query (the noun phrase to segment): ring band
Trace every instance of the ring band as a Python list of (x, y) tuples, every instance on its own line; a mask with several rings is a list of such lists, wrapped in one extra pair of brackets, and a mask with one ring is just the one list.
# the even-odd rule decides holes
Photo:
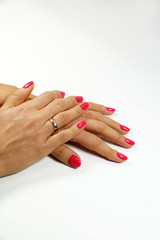
[(52, 124), (55, 131), (59, 128), (58, 127), (57, 124), (53, 118), (51, 118), (50, 121)]

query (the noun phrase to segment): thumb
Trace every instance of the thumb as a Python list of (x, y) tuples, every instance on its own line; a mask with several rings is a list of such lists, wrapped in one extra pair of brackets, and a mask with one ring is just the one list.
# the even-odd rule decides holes
[(14, 91), (6, 100), (2, 107), (1, 108), (2, 110), (5, 109), (14, 107), (21, 104), (27, 100), (27, 99), (30, 95), (33, 90), (34, 86), (34, 84), (32, 80), (31, 82), (29, 82), (22, 87), (24, 88), (19, 88)]

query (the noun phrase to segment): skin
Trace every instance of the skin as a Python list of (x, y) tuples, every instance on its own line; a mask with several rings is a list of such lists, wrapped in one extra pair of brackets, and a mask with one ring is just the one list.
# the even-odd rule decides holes
[[(105, 106), (95, 103), (89, 102), (89, 106), (88, 111), (85, 112), (82, 117), (75, 120), (66, 125), (63, 129), (69, 127), (77, 121), (84, 120), (87, 122), (84, 130), (80, 134), (75, 137), (71, 139), (71, 143), (77, 143), (109, 160), (120, 163), (124, 161), (117, 156), (117, 151), (108, 146), (101, 138), (96, 135), (101, 136), (110, 142), (116, 144), (125, 148), (131, 148), (132, 146), (125, 141), (125, 136), (123, 136), (129, 132), (125, 131), (120, 128), (120, 123), (119, 123), (104, 115), (110, 115), (114, 113), (107, 110)], [(60, 161), (69, 166), (68, 161), (69, 157), (73, 155), (76, 156), (80, 159), (79, 155), (75, 151), (64, 145), (62, 145), (55, 149), (51, 152), (51, 156), (55, 157)], [(3, 94), (1, 95), (0, 104), (2, 105), (7, 97), (13, 92), (16, 87), (2, 84), (0, 87), (0, 94), (3, 88)], [(51, 101), (58, 98), (62, 98), (60, 92), (55, 90), (50, 92), (52, 96)], [(34, 94), (30, 96), (27, 100), (35, 98)]]
[(20, 171), (48, 155), (57, 148), (66, 142), (78, 135), (83, 129), (78, 127), (81, 121), (78, 121), (70, 126), (54, 134), (54, 127), (48, 119), (54, 117), (60, 129), (65, 126), (65, 124), (78, 118), (87, 110), (83, 110), (77, 102), (74, 96), (71, 96), (67, 98), (58, 98), (53, 101), (51, 93), (44, 93), (37, 97), (29, 101), (26, 101), (33, 89), (34, 85), (29, 86), (31, 87), (17, 89), (8, 97), (0, 109), (0, 124), (1, 128), (0, 135), (0, 177), (9, 175)]

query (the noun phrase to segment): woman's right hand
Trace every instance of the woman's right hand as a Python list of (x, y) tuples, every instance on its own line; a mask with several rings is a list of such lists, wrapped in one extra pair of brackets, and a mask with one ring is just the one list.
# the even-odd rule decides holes
[(23, 87), (14, 91), (7, 99), (0, 109), (0, 124), (1, 128), (0, 133), (0, 177), (12, 174), (20, 171), (44, 157), (50, 154), (55, 149), (76, 136), (84, 129), (85, 121), (81, 122), (77, 122), (67, 129), (54, 133), (54, 129), (49, 119), (53, 117), (57, 124), (59, 129), (65, 126), (65, 125), (83, 115), (86, 111), (88, 107), (88, 103), (77, 104), (84, 99), (78, 98), (72, 96), (67, 98), (60, 98), (53, 101), (53, 98), (49, 92), (44, 93), (30, 101), (25, 102), (31, 93), (34, 86), (32, 81)]

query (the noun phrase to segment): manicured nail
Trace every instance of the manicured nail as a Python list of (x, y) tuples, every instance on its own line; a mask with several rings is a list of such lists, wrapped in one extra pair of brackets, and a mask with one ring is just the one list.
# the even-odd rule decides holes
[(83, 101), (83, 97), (81, 96), (76, 96), (75, 98), (78, 103), (82, 102)]
[(129, 158), (121, 153), (117, 152), (117, 156), (121, 159), (123, 160), (127, 160)]
[(62, 96), (63, 99), (65, 95), (65, 92), (60, 91), (60, 92)]
[(33, 81), (31, 81), (29, 82), (22, 87), (25, 88), (25, 89), (31, 87), (29, 86), (33, 85)]
[(81, 166), (81, 162), (79, 158), (74, 155), (71, 155), (69, 159), (68, 160), (68, 164), (73, 167), (76, 168)]
[(125, 131), (129, 131), (131, 129), (123, 125), (120, 125), (120, 128)]
[(107, 107), (105, 108), (109, 111), (115, 111), (115, 109), (113, 108)]
[(88, 109), (89, 105), (86, 101), (85, 103), (81, 104), (80, 106), (82, 110), (84, 110)]
[(130, 139), (126, 138), (125, 139), (125, 140), (128, 144), (133, 145), (136, 143)]
[(77, 126), (80, 130), (86, 123), (86, 121), (81, 121), (81, 122), (77, 124)]

